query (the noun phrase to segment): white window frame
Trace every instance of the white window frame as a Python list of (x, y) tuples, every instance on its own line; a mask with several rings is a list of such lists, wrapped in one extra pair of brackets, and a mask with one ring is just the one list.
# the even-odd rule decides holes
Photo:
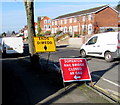
[(77, 18), (75, 16), (74, 21), (75, 22), (77, 22)]
[(55, 33), (55, 29), (53, 28), (52, 27), (52, 32), (50, 33)]
[(46, 30), (47, 29), (47, 25), (44, 25), (44, 29)]
[(65, 34), (67, 31), (67, 27), (65, 26), (63, 30)]
[(69, 32), (73, 33), (72, 32), (72, 26), (69, 26)]
[(52, 21), (52, 27), (54, 25), (54, 21)]
[(92, 28), (92, 24), (88, 24), (88, 34), (91, 35), (93, 30)]
[(47, 22), (47, 20), (44, 20), (44, 24), (48, 23)]
[(57, 33), (58, 28), (55, 28), (54, 33)]
[(74, 32), (78, 32), (78, 26), (73, 26), (73, 30)]
[(64, 19), (64, 24), (67, 24), (67, 19)]
[(48, 25), (48, 29), (51, 29), (51, 25)]
[(69, 22), (72, 23), (72, 18), (71, 19), (70, 17)]
[(55, 25), (57, 25), (57, 21), (55, 21)]
[(51, 23), (51, 20), (48, 20), (48, 23)]
[(86, 16), (83, 16), (82, 20), (85, 21), (86, 20)]
[(63, 20), (60, 20), (60, 24), (63, 24)]
[(88, 15), (88, 20), (92, 20), (92, 15), (90, 15), (92, 14)]
[(64, 28), (62, 27), (60, 27), (60, 29), (62, 32)]

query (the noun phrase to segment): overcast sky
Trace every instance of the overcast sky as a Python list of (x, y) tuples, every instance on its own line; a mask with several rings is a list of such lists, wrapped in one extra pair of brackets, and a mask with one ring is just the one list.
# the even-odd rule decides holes
[[(54, 18), (58, 16), (66, 14), (83, 10), (100, 6), (105, 5), (111, 5), (109, 6), (114, 7), (118, 4), (119, 0), (85, 0), (82, 2), (80, 2), (84, 0), (36, 0), (35, 0), (34, 7), (35, 18), (35, 22), (37, 21), (37, 17), (40, 16), (47, 16), (53, 19)], [(15, 31), (17, 32), (21, 29), (27, 24), (26, 20), (26, 16), (24, 4), (22, 1), (24, 0), (0, 0), (3, 2), (0, 2), (0, 33), (5, 32), (11, 31)]]

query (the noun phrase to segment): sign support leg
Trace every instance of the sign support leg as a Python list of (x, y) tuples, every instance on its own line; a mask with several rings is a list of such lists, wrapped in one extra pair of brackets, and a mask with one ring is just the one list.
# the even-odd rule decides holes
[(41, 63), (42, 57), (42, 51), (40, 54), (40, 59), (39, 57), (40, 61), (40, 65), (42, 66), (42, 61)]
[(91, 80), (90, 82), (92, 83), (90, 83), (92, 87), (94, 86), (94, 82)]
[(65, 85), (65, 82), (63, 80), (63, 85), (65, 89), (66, 91), (67, 89)]
[(47, 62), (47, 66), (48, 64), (48, 63), (50, 56), (50, 52), (49, 51)]

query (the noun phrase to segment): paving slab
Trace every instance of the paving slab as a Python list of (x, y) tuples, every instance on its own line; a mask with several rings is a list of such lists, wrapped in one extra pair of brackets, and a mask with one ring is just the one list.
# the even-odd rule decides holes
[(113, 102), (106, 97), (102, 94), (98, 92), (97, 92), (91, 88), (84, 84), (80, 85), (74, 84), (71, 85), (73, 86), (67, 86), (67, 87), (60, 90), (54, 94), (50, 96), (38, 103), (36, 105), (46, 104), (50, 104), (48, 105), (55, 103), (106, 103), (111, 104), (115, 102)]

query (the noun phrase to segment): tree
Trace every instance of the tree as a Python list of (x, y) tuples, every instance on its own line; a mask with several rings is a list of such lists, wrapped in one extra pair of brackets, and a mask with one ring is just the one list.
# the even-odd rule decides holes
[(2, 34), (2, 37), (5, 37), (6, 35), (6, 33), (4, 31)]
[(40, 26), (40, 20), (38, 18), (37, 25), (37, 36), (39, 36), (42, 30)]
[(29, 48), (30, 58), (32, 59), (30, 59), (32, 63), (36, 63), (39, 62), (39, 56), (35, 53), (35, 49), (33, 36), (35, 36), (35, 32), (34, 19), (34, 0), (24, 0), (24, 3), (26, 11), (27, 19), (28, 33)]
[(12, 35), (15, 35), (15, 31), (12, 31)]
[(120, 1), (119, 1), (117, 7), (116, 5), (115, 9), (120, 12)]

